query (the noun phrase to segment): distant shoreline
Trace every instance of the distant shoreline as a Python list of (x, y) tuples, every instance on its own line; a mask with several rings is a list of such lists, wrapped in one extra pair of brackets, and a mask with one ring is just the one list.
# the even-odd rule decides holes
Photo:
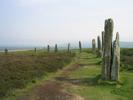
[[(9, 52), (13, 52), (22, 51), (26, 51), (31, 50), (33, 49), (8, 49), (7, 47), (8, 51)], [(4, 52), (4, 49), (0, 49), (0, 52)]]
[[(40, 48), (38, 49), (47, 48), (45, 45), (45, 47), (39, 46), (25, 46), (19, 47), (21, 46), (2, 46), (1, 44), (0, 48), (0, 52), (4, 52), (5, 48), (7, 48), (9, 52), (23, 51), (32, 50), (36, 47), (37, 49)], [(122, 42), (121, 40), (120, 45), (120, 47), (123, 48), (133, 48), (133, 42)], [(82, 45), (83, 48), (91, 48), (91, 43), (83, 42)], [(72, 43), (70, 47), (72, 48), (70, 49), (78, 49), (78, 44), (76, 43)], [(64, 44), (60, 45), (62, 44), (58, 45), (58, 48), (61, 49), (67, 49), (67, 45), (62, 45)], [(54, 46), (51, 46), (52, 49), (54, 49)]]

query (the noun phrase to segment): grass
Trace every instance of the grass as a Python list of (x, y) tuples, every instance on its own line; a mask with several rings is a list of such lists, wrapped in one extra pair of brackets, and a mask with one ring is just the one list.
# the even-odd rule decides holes
[(121, 50), (121, 70), (124, 70), (122, 69), (127, 70), (129, 71), (129, 70), (132, 71), (133, 71), (133, 48), (126, 49), (124, 48), (122, 49)]
[(133, 100), (133, 94), (132, 96), (133, 90), (133, 75), (132, 71), (130, 71), (124, 70), (120, 72), (120, 81), (119, 83), (108, 81), (102, 81), (100, 78), (101, 69), (101, 65), (99, 63), (101, 59), (100, 58), (96, 58), (96, 56), (91, 53), (85, 52), (84, 52), (79, 55), (78, 54), (79, 59), (78, 64), (82, 66), (78, 68), (78, 69), (72, 72), (69, 76), (69, 78), (73, 79), (78, 81), (78, 83), (73, 83), (73, 85), (69, 88), (65, 89), (69, 92), (72, 93), (77, 94), (85, 98), (85, 100)]
[[(64, 82), (68, 82), (72, 85), (65, 87), (66, 91), (72, 94), (76, 94), (83, 97), (86, 100), (132, 100), (133, 98), (133, 94), (132, 96), (133, 90), (133, 76), (132, 65), (133, 49), (122, 49), (121, 52), (121, 63), (120, 80), (119, 82), (109, 81), (105, 81), (101, 80), (101, 58), (99, 58), (95, 55), (91, 53), (91, 50), (85, 49), (84, 49), (82, 53), (78, 53), (80, 52), (77, 50), (72, 51), (75, 52), (76, 56), (75, 61), (71, 62), (73, 57), (74, 57), (74, 54), (69, 54), (64, 52), (64, 51), (57, 53), (49, 53), (49, 54), (43, 51), (37, 52), (35, 55), (34, 51), (28, 51), (12, 53), (7, 55), (1, 54), (0, 53), (0, 58), (1, 64), (0, 62), (0, 67), (4, 73), (0, 73), (1, 80), (2, 79), (5, 83), (6, 77), (10, 79), (6, 82), (12, 84), (10, 89), (17, 89), (12, 86), (17, 86), (14, 80), (20, 79), (22, 78), (21, 82), (23, 83), (24, 81), (24, 86), (20, 87), (17, 87), (18, 91), (20, 88), (20, 90), (24, 89), (25, 92), (25, 86), (27, 86), (26, 90), (32, 87), (33, 87), (34, 82), (37, 84), (44, 83), (43, 82), (48, 79), (49, 80), (57, 75), (58, 76), (62, 74), (60, 73), (55, 74), (58, 70), (62, 71), (62, 68), (67, 64), (72, 63), (78, 67), (73, 69), (68, 73), (68, 79)], [(10, 97), (6, 100), (15, 100)], [(19, 95), (20, 94), (15, 94), (16, 92), (12, 93), (15, 95)], [(15, 79), (11, 76), (16, 76)], [(8, 85), (4, 83), (3, 87), (4, 86)], [(2, 83), (0, 83), (1, 85), (0, 89), (2, 87)], [(7, 76), (5, 77), (1, 76), (3, 75)], [(129, 67), (127, 69), (127, 66), (131, 66)], [(24, 74), (22, 73), (24, 70)], [(40, 79), (39, 82), (37, 80)]]
[(47, 53), (40, 50), (36, 53), (33, 51), (25, 51), (13, 52), (6, 55), (4, 53), (0, 53), (0, 90), (0, 99), (1, 99), (12, 94), (12, 92), (18, 89), (22, 89), (26, 87), (28, 84), (31, 85), (30, 83), (36, 83), (36, 80), (46, 78), (51, 74), (56, 72), (57, 71), (61, 69), (68, 64), (69, 64), (74, 56), (74, 54), (67, 53), (62, 51), (57, 53), (51, 52), (53, 53)]

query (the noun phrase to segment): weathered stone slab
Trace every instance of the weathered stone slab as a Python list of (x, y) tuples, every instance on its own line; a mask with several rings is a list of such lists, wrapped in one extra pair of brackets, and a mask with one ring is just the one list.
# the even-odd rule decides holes
[(98, 52), (98, 57), (101, 57), (102, 56), (102, 52), (101, 41), (100, 36), (97, 37), (97, 44), (98, 50), (97, 54)]
[(92, 39), (92, 52), (95, 53), (96, 53), (96, 44), (95, 39)]
[(113, 20), (111, 19), (107, 19), (106, 21), (105, 19), (105, 23), (104, 32), (105, 30), (104, 39), (104, 49), (103, 53), (104, 51), (103, 58), (103, 67), (104, 71), (103, 71), (102, 75), (105, 80), (110, 80), (111, 78), (111, 73), (112, 59), (112, 43), (113, 29)]
[(111, 75), (111, 80), (116, 80), (117, 82), (119, 78), (119, 74), (120, 60), (120, 51), (119, 38), (119, 33), (116, 34), (116, 39), (113, 44), (113, 51), (112, 62)]

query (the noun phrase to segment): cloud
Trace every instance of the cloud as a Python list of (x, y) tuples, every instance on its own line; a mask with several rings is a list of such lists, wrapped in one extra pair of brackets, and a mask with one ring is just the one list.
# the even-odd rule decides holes
[(39, 4), (44, 4), (49, 2), (50, 1), (54, 1), (52, 0), (17, 0), (17, 4), (20, 6), (31, 6)]

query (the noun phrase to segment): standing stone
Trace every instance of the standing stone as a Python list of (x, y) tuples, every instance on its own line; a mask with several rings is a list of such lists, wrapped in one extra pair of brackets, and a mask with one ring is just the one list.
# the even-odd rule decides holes
[(79, 41), (79, 46), (80, 54), (82, 52), (82, 48), (81, 41)]
[(102, 74), (103, 79), (108, 80), (112, 79), (111, 78), (111, 73), (112, 59), (112, 43), (113, 29), (113, 20), (111, 19), (107, 19), (106, 21), (105, 19), (105, 24), (104, 31), (105, 29), (104, 40), (104, 47), (103, 62), (103, 68), (104, 70)]
[(70, 51), (70, 43), (68, 43), (68, 54)]
[(106, 80), (111, 80), (118, 81), (119, 77), (119, 73), (120, 61), (120, 52), (119, 37), (119, 33), (116, 34), (116, 38), (112, 46), (113, 27), (113, 20), (111, 19), (109, 19), (105, 21), (105, 32), (102, 33), (102, 46), (103, 54), (102, 61), (103, 59), (102, 70), (102, 78)]
[(111, 73), (111, 80), (113, 80), (118, 81), (119, 77), (119, 73), (120, 61), (120, 51), (119, 38), (119, 34), (117, 31), (116, 38), (116, 39), (113, 44), (113, 51), (112, 62), (112, 66), (111, 70), (112, 68)]
[(5, 54), (8, 54), (8, 50), (9, 49), (5, 48)]
[(48, 54), (50, 51), (50, 46), (48, 44), (47, 49)]
[(34, 50), (35, 54), (37, 50), (35, 47)]
[(97, 39), (98, 51), (98, 57), (101, 57), (102, 56), (102, 52), (101, 43), (100, 36), (98, 36)]
[(55, 52), (58, 52), (58, 48), (56, 43), (55, 46)]
[(105, 72), (104, 63), (103, 64), (104, 59), (103, 55), (104, 57), (104, 39), (105, 41), (104, 37), (105, 33), (106, 32), (102, 31), (102, 71), (101, 69), (102, 73), (102, 77), (105, 78), (104, 76)]
[(104, 36), (105, 32), (103, 30), (102, 35), (102, 55), (103, 57), (104, 45)]
[(95, 39), (92, 39), (92, 52), (95, 53), (96, 51), (96, 44)]

